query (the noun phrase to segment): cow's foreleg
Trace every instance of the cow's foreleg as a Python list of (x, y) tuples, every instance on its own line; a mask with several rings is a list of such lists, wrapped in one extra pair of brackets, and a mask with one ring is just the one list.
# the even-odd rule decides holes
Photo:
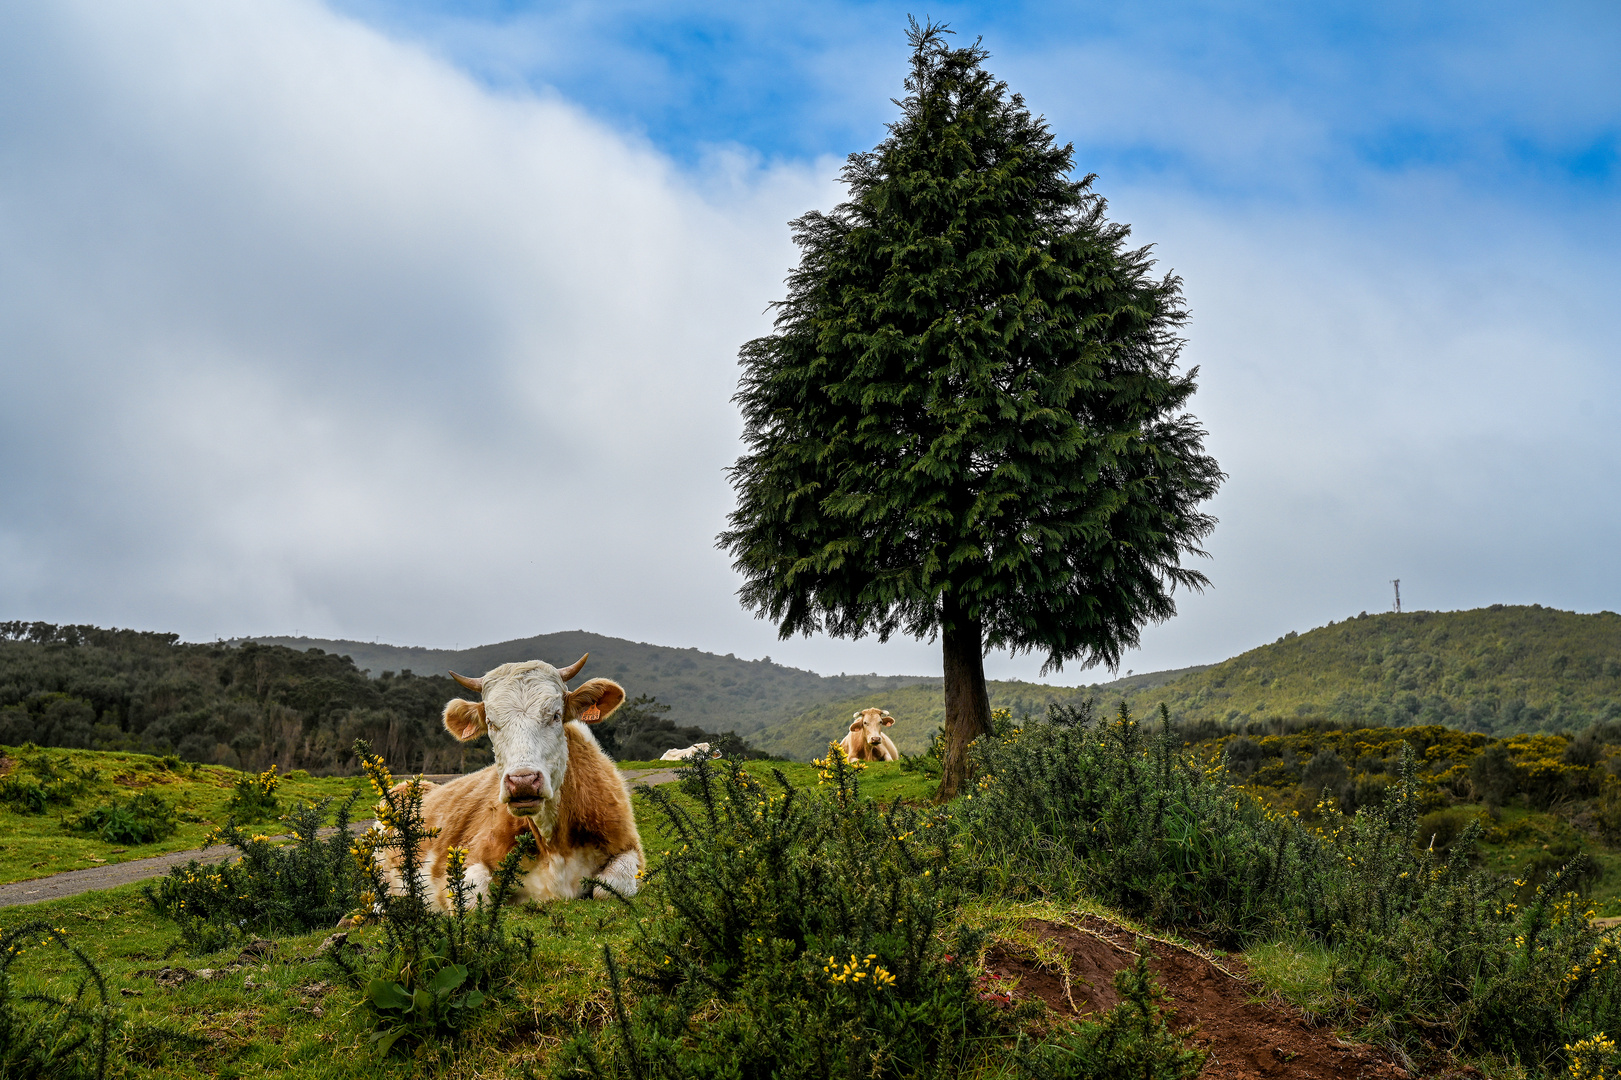
[[(642, 867), (641, 852), (632, 849), (613, 857), (594, 877), (610, 886), (621, 896), (628, 898), (635, 895), (639, 886), (638, 875)], [(612, 893), (601, 886), (594, 886), (591, 897), (599, 900), (612, 898)]]

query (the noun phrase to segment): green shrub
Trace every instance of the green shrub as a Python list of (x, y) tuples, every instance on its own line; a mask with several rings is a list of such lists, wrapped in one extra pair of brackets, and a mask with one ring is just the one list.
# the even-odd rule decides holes
[[(1393, 782), (1380, 801), (1347, 815), (1332, 783), (1322, 783), (1311, 830), (1238, 790), (1219, 763), (1202, 768), (1182, 752), (1164, 718), (1157, 734), (1143, 734), (1123, 704), (1113, 724), (1098, 724), (1090, 708), (1053, 708), (1049, 723), (1013, 728), (1004, 714), (975, 750), (980, 785), (957, 815), (957, 824), (1007, 892), (1089, 893), (1159, 922), (1198, 929), (1237, 945), (1272, 933), (1304, 937), (1329, 947), (1335, 956), (1329, 997), (1344, 1004), (1344, 1017), (1418, 1046), (1442, 1035), (1468, 1050), (1506, 1055), (1540, 1068), (1564, 1061), (1564, 1045), (1621, 1028), (1621, 944), (1589, 924), (1574, 888), (1593, 873), (1584, 856), (1550, 851), (1544, 882), (1508, 882), (1479, 866), (1480, 820), (1469, 817), (1445, 846), (1440, 834), (1461, 822), (1423, 814), (1428, 798), (1411, 745), (1401, 744)], [(1333, 762), (1324, 757), (1317, 771), (1333, 775)]]
[(1150, 736), (1122, 703), (1112, 722), (1100, 722), (1090, 701), (1079, 706), (1053, 705), (1045, 722), (1014, 727), (1005, 709), (997, 711), (992, 732), (973, 747), (978, 783), (955, 814), (960, 833), (997, 876), (1000, 890), (1014, 896), (1092, 894), (1129, 912), (1163, 924), (1194, 928), (1232, 946), (1253, 939), (1277, 924), (1277, 898), (1299, 872), (1300, 848), (1311, 840), (1300, 828), (1233, 788), (1222, 768), (1195, 763), (1167, 723)]
[(105, 802), (67, 823), (68, 827), (74, 831), (98, 836), (108, 843), (136, 845), (154, 842), (171, 836), (178, 828), (178, 819), (173, 807), (160, 797), (150, 792), (141, 792), (128, 799)]
[(44, 814), (51, 805), (70, 805), (101, 777), (100, 771), (94, 767), (75, 767), (65, 756), (57, 758), (32, 748), (24, 748), (17, 769), (9, 775), (0, 779), (0, 801), (20, 812), (30, 814)]
[(643, 894), (652, 913), (630, 953), (627, 977), (646, 991), (634, 1011), (623, 1002), (617, 962), (606, 954), (618, 1020), (614, 1032), (580, 1036), (563, 1057), (561, 1072), (606, 1077), (776, 1076), (781, 1077), (952, 1075), (987, 1052), (986, 1041), (999, 1035), (995, 1017), (973, 982), (980, 935), (954, 923), (954, 908), (975, 883), (972, 870), (958, 858), (942, 811), (875, 806), (859, 796), (858, 772), (835, 753), (824, 762), (820, 794), (793, 789), (779, 771), (771, 788), (728, 760), (696, 759), (684, 783), (698, 807), (691, 811), (664, 789), (642, 788), (680, 846), (661, 861)]
[[(371, 1042), (381, 1055), (433, 1039), (454, 1037), (470, 1023), (489, 996), (533, 956), (535, 941), (527, 929), (510, 935), (501, 912), (523, 873), (522, 860), (538, 855), (532, 833), (523, 832), (492, 880), (488, 897), (470, 903), (472, 889), (465, 877), (466, 850), (451, 847), (446, 861), (452, 910), (444, 914), (433, 909), (420, 872), (422, 843), (431, 836), (420, 811), (425, 788), (415, 779), (396, 787), (383, 761), (363, 742), (357, 742), (354, 750), (380, 799), (376, 816), (382, 829), (363, 833), (351, 850), (361, 877), (360, 920), (383, 928), (381, 948), (374, 954), (337, 948), (328, 954), (346, 977), (365, 993), (363, 1000), (373, 1028)], [(378, 858), (391, 851), (400, 853), (403, 892), (390, 889)]]
[[(279, 846), (263, 835), (248, 836), (232, 822), (218, 830), (217, 839), (234, 847), (242, 854), (230, 862), (205, 865), (193, 860), (183, 867), (172, 867), (167, 876), (143, 887), (143, 895), (156, 913), (177, 923), (184, 946), (195, 955), (220, 950), (248, 936), (300, 933), (335, 925), (354, 905), (360, 878), (351, 849), (349, 825), (352, 808), (360, 794), (359, 790), (344, 800), (325, 799), (315, 804), (297, 806), (287, 815), (293, 842)], [(335, 831), (324, 840), (318, 833), (333, 812)]]
[[(64, 932), (36, 919), (0, 935), (0, 1079), (15, 1080), (103, 1078), (107, 1071), (110, 1040), (115, 1020), (104, 978), (94, 962), (68, 940)], [(65, 994), (39, 990), (24, 992), (17, 984), (15, 969), (18, 960), (32, 951), (52, 945), (68, 955), (71, 991)]]
[(280, 812), (280, 804), (276, 792), (280, 782), (275, 765), (271, 765), (266, 771), (254, 775), (242, 774), (235, 782), (232, 796), (225, 809), (230, 818), (239, 824), (248, 824), (276, 818)]

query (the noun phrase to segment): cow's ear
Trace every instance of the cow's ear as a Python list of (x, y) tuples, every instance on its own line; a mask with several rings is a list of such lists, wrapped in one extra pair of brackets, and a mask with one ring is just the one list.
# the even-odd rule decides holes
[[(851, 723), (849, 730), (854, 731), (861, 731), (865, 725), (858, 719)], [(858, 717), (861, 714), (857, 714)]]
[(487, 731), (487, 727), (484, 703), (457, 698), (447, 703), (443, 713), (443, 722), (446, 729), (452, 736), (461, 741), (467, 741), (478, 737)]
[(566, 696), (565, 720), (577, 719), (587, 723), (595, 723), (605, 719), (618, 708), (625, 698), (624, 690), (616, 683), (608, 679), (597, 678), (588, 681)]
[(893, 717), (886, 712), (882, 716), (880, 720), (880, 725), (885, 727), (893, 725), (895, 722)]

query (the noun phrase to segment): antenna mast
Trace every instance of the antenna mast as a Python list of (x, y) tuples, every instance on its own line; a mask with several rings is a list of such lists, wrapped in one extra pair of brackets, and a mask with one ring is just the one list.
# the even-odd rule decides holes
[(1393, 579), (1392, 582), (1394, 589), (1395, 602), (1394, 607), (1395, 613), (1401, 613), (1400, 579)]

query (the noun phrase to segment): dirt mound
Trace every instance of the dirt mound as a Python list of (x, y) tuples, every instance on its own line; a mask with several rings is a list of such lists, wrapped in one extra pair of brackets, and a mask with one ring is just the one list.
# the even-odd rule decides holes
[(1010, 949), (994, 948), (985, 956), (990, 992), (1019, 998), (1038, 997), (1061, 1015), (1076, 1016), (1106, 1010), (1120, 1001), (1112, 982), (1115, 973), (1133, 962), (1139, 947), (1152, 950), (1151, 964), (1174, 1009), (1173, 1027), (1189, 1033), (1190, 1043), (1210, 1053), (1200, 1077), (1225, 1080), (1284, 1077), (1299, 1080), (1397, 1080), (1412, 1076), (1383, 1052), (1369, 1046), (1343, 1042), (1328, 1028), (1311, 1026), (1298, 1011), (1284, 1004), (1262, 1000), (1262, 990), (1244, 978), (1242, 966), (1224, 961), (1225, 971), (1210, 960), (1173, 946), (1139, 940), (1130, 931), (1089, 916), (1077, 928), (1034, 919), (1024, 926), (1068, 956), (1068, 974), (1044, 968)]

